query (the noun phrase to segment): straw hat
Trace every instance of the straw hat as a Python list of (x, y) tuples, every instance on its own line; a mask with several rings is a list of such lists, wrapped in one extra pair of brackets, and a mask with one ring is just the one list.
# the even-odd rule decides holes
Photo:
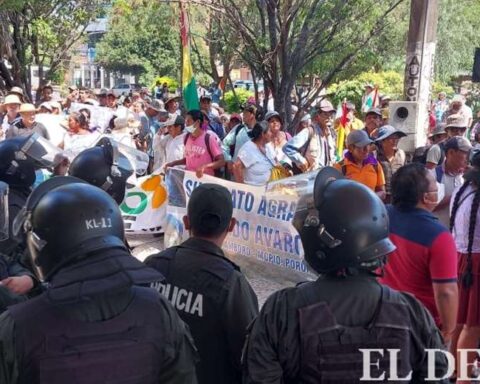
[(20, 105), (19, 113), (23, 113), (36, 112), (36, 109), (34, 105), (29, 103), (25, 103)]

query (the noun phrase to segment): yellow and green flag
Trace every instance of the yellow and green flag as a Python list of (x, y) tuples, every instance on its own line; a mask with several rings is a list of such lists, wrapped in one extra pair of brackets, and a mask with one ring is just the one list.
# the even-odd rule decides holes
[(196, 84), (192, 68), (190, 57), (189, 30), (188, 18), (183, 0), (180, 3), (180, 25), (182, 48), (182, 88), (184, 105), (186, 110), (199, 109), (199, 103)]

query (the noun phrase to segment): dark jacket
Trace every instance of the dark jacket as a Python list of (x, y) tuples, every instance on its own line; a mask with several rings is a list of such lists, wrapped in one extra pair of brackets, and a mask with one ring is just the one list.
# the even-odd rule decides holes
[[(244, 358), (244, 383), (253, 384), (332, 382), (327, 380), (336, 374), (337, 382), (348, 383), (359, 383), (361, 376), (354, 379), (348, 377), (356, 368), (361, 374), (363, 356), (359, 349), (364, 348), (400, 349), (399, 357), (396, 362), (408, 372), (413, 371), (412, 382), (419, 382), (427, 376), (427, 357), (426, 348), (444, 348), (441, 336), (433, 320), (426, 309), (412, 296), (383, 287), (372, 277), (361, 275), (344, 278), (322, 277), (315, 282), (306, 283), (297, 287), (284, 289), (269, 297), (251, 328)], [(444, 354), (437, 354), (437, 378), (447, 372), (447, 362)], [(375, 362), (380, 359), (380, 367), (386, 367), (384, 375), (389, 376), (388, 354), (385, 350), (383, 363), (380, 355), (373, 355), (371, 361)], [(398, 336), (390, 340), (379, 337), (387, 331)], [(382, 313), (380, 305), (388, 304), (392, 307)], [(378, 377), (377, 372), (369, 377)], [(337, 381), (340, 375), (343, 381)]]
[(153, 285), (171, 302), (190, 329), (201, 358), (197, 371), (199, 383), (212, 384), (241, 383), (240, 357), (248, 325), (258, 313), (258, 302), (254, 292), (237, 265), (225, 258), (223, 251), (212, 242), (196, 238), (190, 238), (179, 246), (170, 248), (145, 260), (147, 265), (160, 271), (165, 277), (165, 282)]
[[(94, 338), (96, 327), (111, 324), (118, 327), (116, 320), (129, 312), (130, 305), (135, 305), (135, 311), (130, 314), (130, 322), (138, 318), (137, 324), (147, 324), (138, 330), (146, 330), (133, 339), (146, 340), (157, 347), (139, 363), (146, 374), (155, 370), (156, 380), (143, 381), (139, 378), (131, 383), (196, 383), (194, 362), (196, 355), (188, 330), (170, 305), (161, 295), (148, 288), (135, 287), (131, 284), (146, 284), (164, 279), (158, 272), (145, 267), (124, 249), (119, 248), (102, 251), (61, 269), (54, 275), (46, 292), (33, 300), (13, 307), (0, 316), (0, 383), (40, 383), (38, 369), (57, 372), (78, 376), (78, 383), (89, 383), (89, 374), (98, 376), (103, 372), (98, 367), (98, 359), (93, 359), (98, 368), (89, 372), (90, 363), (78, 372), (78, 366), (56, 363), (69, 357), (68, 352), (72, 347), (60, 348), (61, 354), (48, 363), (39, 364), (39, 352), (59, 345), (58, 341), (71, 343), (84, 349), (87, 362), (90, 353), (98, 352), (100, 345), (104, 351), (101, 366), (107, 372), (125, 372), (124, 366), (108, 360), (120, 338), (127, 330), (111, 328), (112, 334), (110, 342), (103, 331)], [(50, 327), (36, 321), (34, 312), (41, 319), (61, 317), (57, 328), (54, 324)], [(137, 356), (138, 351), (131, 343), (121, 351), (128, 360)], [(53, 345), (43, 340), (58, 340)], [(40, 339), (40, 345), (30, 341)], [(96, 337), (103, 338), (96, 343)], [(119, 323), (122, 327), (128, 323)], [(136, 297), (143, 298), (139, 302)]]

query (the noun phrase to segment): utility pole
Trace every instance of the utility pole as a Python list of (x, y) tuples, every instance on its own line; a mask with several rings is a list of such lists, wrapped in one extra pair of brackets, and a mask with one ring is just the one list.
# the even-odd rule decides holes
[(430, 102), (430, 97), (431, 83), (433, 79), (434, 63), (434, 59), (436, 44), (436, 36), (438, 20), (438, 0), (411, 0), (410, 20), (407, 49), (405, 74), (404, 95), (406, 101), (417, 102), (417, 110), (415, 126), (415, 146), (425, 145), (428, 128), (428, 113)]

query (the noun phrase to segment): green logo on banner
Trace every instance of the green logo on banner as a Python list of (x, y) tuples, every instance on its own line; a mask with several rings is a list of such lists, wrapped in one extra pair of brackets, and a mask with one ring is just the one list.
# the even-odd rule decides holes
[[(129, 215), (136, 215), (140, 214), (146, 209), (148, 202), (148, 198), (146, 194), (142, 192), (129, 192), (120, 207), (121, 211)], [(129, 207), (126, 203), (127, 198), (131, 197), (135, 197), (135, 196), (139, 197), (140, 201), (138, 205), (134, 207)]]

